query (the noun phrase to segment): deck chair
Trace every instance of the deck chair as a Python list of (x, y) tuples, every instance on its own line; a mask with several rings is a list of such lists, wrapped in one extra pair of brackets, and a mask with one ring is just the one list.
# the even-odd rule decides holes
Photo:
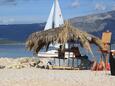
[(104, 32), (103, 31), (102, 38), (102, 42), (104, 45), (104, 49), (106, 49), (101, 51), (106, 51), (110, 50), (110, 46), (112, 33), (108, 31)]
[[(104, 46), (104, 49), (99, 51), (103, 52), (102, 53), (100, 60), (100, 62), (99, 64), (96, 62), (94, 62), (92, 68), (90, 69), (94, 70), (98, 70), (98, 66), (100, 71), (100, 66), (102, 66), (102, 64), (103, 62), (103, 68), (106, 69), (107, 69), (107, 66), (106, 66), (108, 63), (108, 57), (111, 45), (111, 39), (112, 33), (108, 31), (104, 32), (102, 34), (102, 42)], [(101, 65), (99, 66), (100, 63)], [(104, 65), (105, 65), (105, 66), (104, 67)]]
[(109, 53), (111, 49), (111, 40), (112, 32), (108, 31), (104, 32), (102, 34), (102, 42), (104, 46), (104, 50), (101, 50), (104, 62), (105, 62), (105, 68), (107, 64), (108, 66)]

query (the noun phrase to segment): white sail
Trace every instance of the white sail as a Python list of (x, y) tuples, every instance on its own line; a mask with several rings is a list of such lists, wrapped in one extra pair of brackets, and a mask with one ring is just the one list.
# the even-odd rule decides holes
[(53, 19), (54, 11), (54, 2), (53, 5), (48, 19), (44, 30), (47, 30), (52, 28)]
[(64, 24), (64, 22), (61, 11), (58, 1), (59, 0), (55, 0), (55, 2), (53, 4), (50, 14), (45, 27), (44, 30), (52, 29), (58, 27), (59, 27)]
[(61, 10), (59, 5), (58, 0), (55, 0), (55, 14), (54, 18), (55, 16), (54, 22), (55, 26), (54, 24), (55, 28), (58, 27), (59, 27), (64, 24), (63, 16), (62, 15)]

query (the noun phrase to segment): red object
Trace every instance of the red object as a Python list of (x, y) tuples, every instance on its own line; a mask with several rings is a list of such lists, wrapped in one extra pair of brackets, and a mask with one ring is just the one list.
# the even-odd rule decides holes
[(102, 71), (104, 68), (102, 63), (101, 63), (99, 64), (98, 65), (98, 66), (97, 70)]
[(93, 64), (93, 65), (91, 69), (92, 71), (96, 71), (98, 66), (97, 62), (95, 61)]
[(108, 63), (106, 63), (106, 70), (108, 70), (109, 72), (110, 68), (110, 64)]
[(109, 72), (110, 68), (110, 64), (108, 63), (104, 63), (102, 60), (100, 63), (94, 62), (92, 67), (91, 70), (96, 71), (103, 71), (106, 66), (106, 70), (108, 70)]

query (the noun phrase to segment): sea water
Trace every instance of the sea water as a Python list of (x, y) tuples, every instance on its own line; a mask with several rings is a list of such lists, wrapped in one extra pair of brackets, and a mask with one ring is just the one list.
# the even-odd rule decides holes
[[(4, 57), (13, 58), (26, 57), (33, 57), (33, 52), (32, 51), (28, 51), (26, 48), (25, 44), (0, 44), (0, 57)], [(47, 51), (43, 48), (43, 50), (42, 48), (40, 52), (44, 52)], [(49, 50), (53, 49), (55, 48), (50, 47)]]
[[(25, 45), (23, 44), (9, 44), (5, 45), (0, 45), (0, 57), (16, 58), (19, 57), (17, 58), (22, 57), (32, 57), (33, 55), (34, 54), (30, 51), (26, 50)], [(99, 51), (98, 47), (97, 47), (94, 45), (92, 45), (91, 48), (94, 55), (97, 59), (98, 61), (100, 59), (101, 55), (100, 51)], [(93, 57), (87, 50), (86, 50), (83, 48), (79, 46), (80, 52), (83, 56), (86, 55), (88, 56), (91, 61)], [(115, 45), (111, 45), (113, 46), (110, 48), (115, 49)], [(40, 50), (43, 51), (45, 51), (45, 49)], [(52, 49), (51, 47), (50, 50)]]
[(5, 45), (0, 45), (0, 57), (6, 57), (11, 58), (24, 57), (31, 57), (33, 55), (32, 52), (26, 50), (25, 45), (23, 44), (9, 44)]

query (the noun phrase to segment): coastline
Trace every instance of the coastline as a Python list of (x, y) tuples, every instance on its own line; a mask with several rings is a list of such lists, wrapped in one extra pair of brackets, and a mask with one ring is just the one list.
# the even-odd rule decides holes
[(25, 43), (21, 43), (20, 41), (20, 43), (18, 42), (16, 43), (12, 43), (0, 44), (1, 45), (25, 45)]

